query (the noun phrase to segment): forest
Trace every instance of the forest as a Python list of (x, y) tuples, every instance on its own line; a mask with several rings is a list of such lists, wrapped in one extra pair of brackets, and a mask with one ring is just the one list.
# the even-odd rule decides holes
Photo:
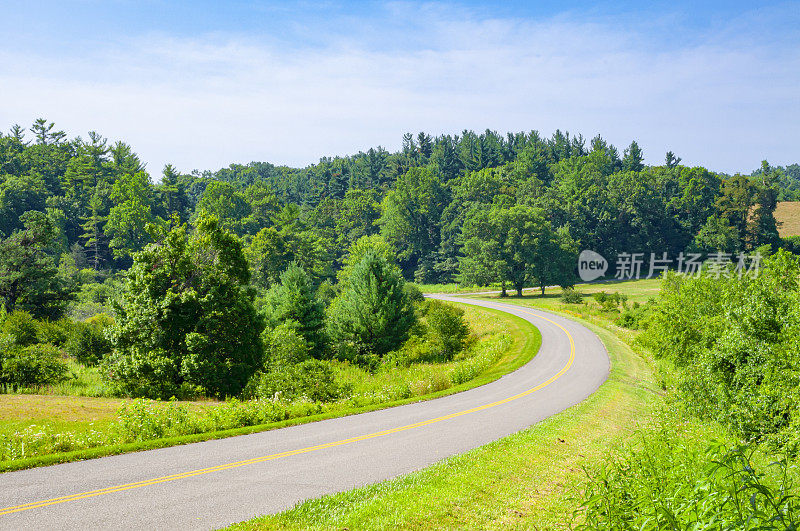
[[(380, 146), (348, 157), (327, 158), (302, 169), (257, 162), (210, 171), (183, 173), (168, 164), (155, 180), (131, 146), (121, 141), (111, 143), (97, 132), (71, 139), (47, 120), (39, 119), (27, 130), (17, 124), (0, 137), (0, 287), (5, 319), (5, 341), (22, 348), (5, 348), (2, 382), (13, 387), (57, 379), (63, 370), (44, 361), (53, 355), (52, 345), (68, 344), (78, 362), (100, 366), (118, 395), (159, 397), (207, 395), (220, 397), (240, 395), (263, 366), (261, 333), (286, 345), (285, 332), (302, 341), (304, 352), (314, 359), (345, 359), (370, 367), (406, 342), (419, 320), (414, 316), (413, 301), (421, 299), (412, 285), (457, 282), (463, 285), (512, 287), (520, 296), (524, 287), (573, 286), (578, 250), (589, 248), (609, 257), (619, 252), (733, 252), (793, 246), (794, 241), (779, 239), (774, 212), (778, 200), (798, 194), (798, 165), (775, 169), (766, 162), (752, 174), (723, 175), (701, 167), (687, 167), (670, 151), (660, 166), (648, 166), (635, 140), (621, 152), (598, 135), (590, 141), (557, 130), (549, 139), (536, 133), (463, 132), (459, 135), (404, 134), (401, 152), (390, 153)], [(45, 340), (24, 340), (26, 319), (43, 322)], [(369, 322), (354, 322), (352, 316), (367, 308), (378, 317)]]

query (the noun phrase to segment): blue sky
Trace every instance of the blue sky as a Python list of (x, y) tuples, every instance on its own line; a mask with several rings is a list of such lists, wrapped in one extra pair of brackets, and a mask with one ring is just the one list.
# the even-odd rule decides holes
[(510, 131), (537, 129), (548, 136), (557, 128), (590, 137), (599, 133), (622, 149), (634, 138), (642, 145), (648, 162), (659, 163), (670, 149), (689, 163), (729, 172), (754, 170), (764, 157), (774, 164), (800, 162), (800, 2), (648, 2), (496, 2), (183, 2), (101, 1), (4, 3), (0, 20), (0, 128), (45, 116), (73, 136), (96, 130), (110, 139), (130, 142), (156, 177), (166, 161), (182, 170), (213, 169), (235, 162), (259, 160), (303, 166), (325, 155), (350, 154), (379, 144), (398, 150), (403, 132), (457, 133), (464, 129)]

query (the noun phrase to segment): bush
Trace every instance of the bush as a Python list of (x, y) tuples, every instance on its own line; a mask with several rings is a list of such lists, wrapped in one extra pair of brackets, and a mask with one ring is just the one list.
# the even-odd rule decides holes
[(276, 368), (294, 365), (302, 362), (309, 358), (310, 348), (308, 342), (298, 333), (296, 321), (287, 321), (270, 330), (265, 330), (262, 336), (264, 340), (266, 356), (264, 365), (269, 368)]
[(17, 310), (6, 315), (0, 330), (3, 334), (10, 336), (13, 345), (24, 347), (38, 342), (38, 325), (35, 319), (28, 312)]
[(425, 300), (424, 296), (422, 292), (416, 284), (409, 283), (405, 283), (403, 288), (409, 301), (413, 303), (419, 303)]
[(329, 362), (321, 360), (309, 359), (301, 363), (254, 375), (245, 390), (244, 395), (251, 398), (262, 398), (290, 402), (304, 397), (313, 402), (330, 402), (341, 398), (345, 393), (346, 389), (337, 382), (334, 371)]
[(25, 347), (13, 349), (0, 354), (0, 384), (14, 388), (51, 384), (65, 379), (67, 372), (67, 366), (59, 357), (59, 352), (54, 346), (42, 344), (36, 344)]
[(107, 355), (111, 352), (112, 346), (105, 333), (106, 328), (113, 324), (113, 319), (104, 314), (100, 314), (82, 323), (74, 323), (72, 333), (66, 345), (66, 352), (84, 365), (95, 366)]
[(600, 306), (602, 310), (609, 312), (617, 311), (620, 305), (627, 309), (627, 296), (616, 292), (610, 294), (603, 291), (593, 294), (593, 297)]
[(47, 320), (38, 322), (38, 342), (51, 344), (57, 347), (63, 347), (68, 341), (73, 331), (73, 322), (65, 318), (54, 321)]
[(564, 288), (561, 294), (560, 299), (563, 303), (574, 304), (579, 304), (583, 302), (583, 295), (579, 292), (572, 288)]
[(437, 346), (441, 356), (446, 360), (450, 360), (464, 349), (470, 330), (464, 318), (464, 313), (463, 309), (435, 300), (431, 300), (426, 302), (426, 320), (428, 328), (428, 335), (433, 344)]

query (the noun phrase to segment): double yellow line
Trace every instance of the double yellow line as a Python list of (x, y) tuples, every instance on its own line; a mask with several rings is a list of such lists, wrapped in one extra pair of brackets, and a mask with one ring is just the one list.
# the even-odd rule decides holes
[(114, 493), (221, 471), (312, 452), (385, 436), (425, 426), (481, 411), (511, 402), (529, 395), (551, 384), (567, 372), (574, 362), (575, 354), (575, 344), (572, 336), (563, 326), (548, 318), (520, 308), (515, 308), (521, 311), (547, 321), (561, 329), (568, 337), (570, 345), (570, 355), (566, 364), (555, 374), (544, 382), (530, 389), (504, 399), (458, 412), (407, 425), (328, 443), (210, 467), (171, 475), (64, 496), (0, 509), (0, 516), (73, 501)]

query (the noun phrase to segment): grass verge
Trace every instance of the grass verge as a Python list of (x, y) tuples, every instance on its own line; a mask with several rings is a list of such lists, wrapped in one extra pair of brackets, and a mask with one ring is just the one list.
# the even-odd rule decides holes
[(615, 333), (597, 324), (581, 319), (575, 319), (596, 332), (607, 348), (612, 362), (612, 369), (608, 381), (584, 402), (527, 429), (464, 454), (449, 458), (423, 470), (376, 484), (303, 502), (291, 510), (231, 526), (232, 530), (273, 529), (379, 529), (392, 528), (415, 529), (448, 528), (556, 529), (569, 527), (586, 476), (582, 469), (602, 459), (613, 448), (630, 439), (638, 427), (644, 427), (655, 421), (655, 405), (661, 401), (650, 364), (638, 355)]
[[(0, 461), (0, 472), (16, 470), (124, 453), (165, 447), (247, 434), (337, 417), (367, 412), (440, 397), (473, 388), (493, 381), (527, 363), (538, 351), (541, 342), (541, 338), (536, 328), (525, 320), (493, 309), (481, 308), (480, 311), (502, 320), (506, 331), (512, 339), (510, 348), (487, 369), (467, 382), (421, 396), (417, 396), (358, 407), (345, 405), (340, 409), (319, 414), (289, 419), (277, 422), (217, 431), (120, 444), (113, 444), (66, 452), (62, 452), (22, 459)], [(8, 422), (20, 423), (19, 419)], [(97, 422), (108, 422), (107, 418)], [(70, 397), (61, 397), (68, 401)], [(15, 395), (22, 397), (31, 395)]]

